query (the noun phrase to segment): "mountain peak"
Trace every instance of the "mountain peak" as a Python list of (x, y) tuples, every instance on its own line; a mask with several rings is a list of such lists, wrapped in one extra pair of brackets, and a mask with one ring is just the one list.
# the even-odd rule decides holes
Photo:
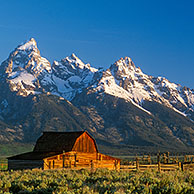
[(31, 38), (31, 39), (25, 42), (17, 47), (18, 50), (29, 51), (33, 50), (36, 51), (37, 51), (38, 47), (37, 49), (37, 44), (34, 38)]
[(110, 69), (114, 76), (115, 74), (119, 75), (118, 74), (123, 76), (131, 74), (131, 72), (135, 72), (137, 68), (135, 66), (131, 58), (127, 57), (123, 58), (121, 58), (113, 64), (110, 67)]
[(79, 56), (78, 58), (75, 53), (73, 53), (68, 57), (65, 58), (69, 61), (69, 62), (77, 64), (79, 67), (84, 68), (85, 65), (80, 58), (79, 60)]
[(45, 83), (53, 81), (50, 78), (51, 66), (49, 61), (45, 58), (41, 56), (38, 47), (37, 49), (37, 44), (34, 38), (31, 38), (31, 39), (25, 42), (14, 49), (10, 54), (8, 58), (4, 61), (0, 67), (1, 67), (0, 72), (2, 75), (5, 74), (5, 77), (9, 83), (11, 90), (17, 92), (17, 94), (23, 96), (27, 96), (30, 94), (36, 94), (36, 92), (40, 90), (40, 85), (44, 85)]
[(71, 58), (75, 60), (79, 58), (74, 54), (76, 53), (72, 53), (70, 56), (70, 58)]
[(62, 63), (67, 65), (68, 63), (68, 66), (72, 66), (70, 67), (75, 70), (76, 69), (82, 70), (86, 69), (85, 70), (87, 69), (91, 71), (91, 72), (95, 72), (99, 70), (98, 69), (91, 67), (89, 63), (86, 64), (73, 53), (72, 54), (64, 59), (61, 60)]
[(131, 58), (126, 56), (125, 58), (122, 57), (117, 61), (115, 63), (116, 66), (120, 66), (131, 67), (135, 68), (135, 66)]

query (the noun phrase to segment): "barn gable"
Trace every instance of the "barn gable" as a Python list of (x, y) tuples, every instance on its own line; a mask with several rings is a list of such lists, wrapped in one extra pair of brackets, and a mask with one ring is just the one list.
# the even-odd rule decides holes
[(76, 142), (75, 142), (73, 147), (72, 150), (73, 151), (88, 153), (91, 153), (98, 152), (96, 144), (94, 139), (86, 132), (84, 132), (81, 136), (77, 138)]
[(86, 152), (97, 152), (97, 147), (94, 139), (85, 131), (79, 131), (77, 132), (43, 132), (43, 135), (38, 139), (34, 149), (33, 152), (58, 152), (68, 152), (73, 150), (77, 151)]

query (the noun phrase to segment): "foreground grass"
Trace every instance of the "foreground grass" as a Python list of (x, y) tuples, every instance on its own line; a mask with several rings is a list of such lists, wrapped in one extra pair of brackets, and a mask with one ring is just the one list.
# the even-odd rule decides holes
[(16, 193), (25, 194), (29, 193), (40, 194), (59, 194), (86, 193), (90, 194), (95, 193), (106, 193), (104, 194), (112, 193), (116, 193), (118, 194), (123, 193), (146, 194), (150, 193), (155, 194), (182, 194), (187, 193), (194, 194), (194, 172), (188, 172), (190, 171), (182, 172), (181, 171), (171, 172), (159, 173), (155, 171), (135, 172), (121, 172), (105, 170), (100, 169), (93, 173), (89, 171), (83, 169), (78, 171), (72, 170), (54, 170), (46, 171), (38, 170), (12, 171), (0, 172), (0, 193), (8, 194), (11, 193), (18, 194)]

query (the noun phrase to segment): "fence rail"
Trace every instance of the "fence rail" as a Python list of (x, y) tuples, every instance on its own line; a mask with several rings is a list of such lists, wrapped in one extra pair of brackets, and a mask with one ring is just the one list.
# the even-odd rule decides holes
[(142, 171), (149, 169), (154, 169), (160, 171), (174, 171), (182, 168), (180, 166), (179, 164), (163, 164), (157, 163), (159, 164), (154, 164), (142, 165), (136, 166), (138, 165), (121, 165), (120, 170), (131, 171), (137, 170)]
[(134, 162), (134, 165), (121, 165), (120, 168), (121, 171), (134, 171), (138, 170), (140, 171), (144, 171), (148, 169), (154, 169), (160, 171), (158, 172), (164, 171), (162, 172), (166, 171), (170, 171), (183, 170), (181, 171), (190, 170), (194, 170), (194, 163), (186, 163), (182, 162), (172, 163), (164, 163), (166, 164), (158, 162), (157, 164), (139, 164), (139, 163), (137, 160), (135, 164)]
[(164, 153), (160, 153), (160, 151), (158, 154), (153, 156), (149, 155), (137, 156), (134, 158), (127, 161), (126, 159), (122, 161), (120, 166), (120, 170), (132, 171), (136, 170), (143, 171), (147, 169), (154, 169), (160, 171), (174, 171), (179, 169), (183, 171), (186, 170), (194, 170), (194, 155), (170, 156), (169, 152)]

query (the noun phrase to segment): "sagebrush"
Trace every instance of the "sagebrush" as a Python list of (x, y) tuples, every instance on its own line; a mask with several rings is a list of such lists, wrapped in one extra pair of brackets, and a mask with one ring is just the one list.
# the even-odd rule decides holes
[(158, 173), (157, 171), (131, 172), (122, 171), (120, 172), (116, 171), (112, 171), (104, 169), (97, 169), (94, 173), (84, 169), (80, 170), (50, 170), (46, 171), (40, 170), (7, 171), (3, 172), (0, 172), (0, 193), (8, 194), (10, 193), (14, 194), (21, 193), (25, 194), (29, 193), (40, 194), (70, 194), (86, 193), (90, 194), (95, 193), (95, 194), (100, 193), (104, 194), (113, 193), (130, 193), (139, 194), (137, 193), (146, 194), (175, 194), (194, 193), (194, 172), (184, 171), (186, 172), (179, 171)]

